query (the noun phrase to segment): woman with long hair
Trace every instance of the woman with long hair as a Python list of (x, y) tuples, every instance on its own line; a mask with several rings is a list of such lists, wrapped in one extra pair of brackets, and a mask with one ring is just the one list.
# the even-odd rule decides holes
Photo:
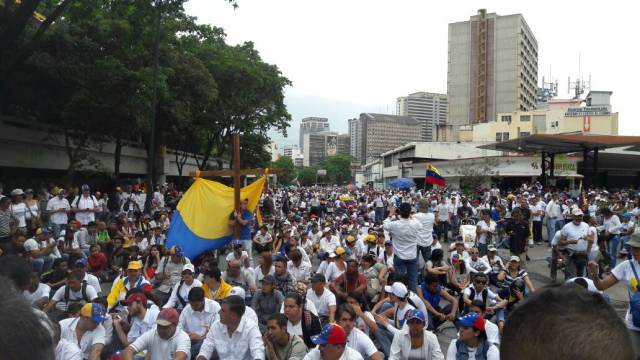
[(149, 281), (151, 281), (155, 275), (156, 271), (161, 259), (162, 255), (162, 246), (156, 244), (149, 247), (149, 252), (144, 261), (143, 276)]
[(454, 254), (451, 260), (452, 265), (448, 273), (448, 282), (446, 286), (448, 288), (457, 294), (461, 294), (464, 289), (469, 285), (470, 281), (470, 273), (466, 266), (465, 262), (463, 258), (457, 254)]

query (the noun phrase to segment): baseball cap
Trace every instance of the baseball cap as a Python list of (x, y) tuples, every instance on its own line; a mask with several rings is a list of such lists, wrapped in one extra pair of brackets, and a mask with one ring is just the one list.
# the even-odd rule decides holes
[(582, 210), (578, 208), (574, 208), (571, 212), (571, 215), (574, 216), (583, 216), (583, 214)]
[(142, 266), (141, 262), (136, 260), (137, 261), (130, 261), (127, 268), (129, 270), (138, 270), (142, 269)]
[(179, 246), (172, 246), (169, 250), (169, 255), (181, 256), (185, 255), (184, 254), (181, 247)]
[(346, 241), (352, 243), (350, 242), (354, 242), (356, 240), (354, 236), (350, 235), (346, 237)]
[(24, 195), (24, 191), (22, 189), (18, 188), (15, 189), (11, 191), (11, 196), (13, 196)]
[(468, 327), (473, 328), (480, 331), (484, 331), (485, 327), (485, 321), (483, 317), (479, 313), (471, 312), (467, 314), (456, 319), (456, 325), (463, 327)]
[(520, 258), (518, 256), (514, 255), (513, 254), (510, 258), (510, 261), (520, 262)]
[(90, 191), (90, 188), (88, 184), (83, 184), (82, 187), (82, 191)]
[(195, 268), (193, 264), (189, 263), (184, 265), (183, 266), (182, 272), (184, 273), (186, 271), (192, 271), (190, 272), (195, 273)]
[(365, 237), (365, 241), (370, 242), (376, 242), (377, 238), (375, 235), (371, 234), (366, 236)]
[(317, 345), (333, 344), (334, 345), (342, 345), (347, 343), (347, 338), (345, 330), (341, 326), (337, 324), (328, 324), (323, 327), (321, 332), (319, 335), (311, 337), (312, 342)]
[(328, 254), (328, 258), (332, 259), (336, 257), (337, 256), (335, 252), (331, 252)]
[(493, 246), (489, 246), (487, 250), (493, 252), (497, 251), (497, 248), (496, 247), (492, 245)]
[(243, 246), (242, 240), (234, 240), (233, 242), (233, 246), (234, 248), (238, 248)]
[(312, 276), (311, 281), (312, 283), (317, 282), (322, 282), (322, 283), (326, 282), (326, 279), (324, 275), (320, 273), (318, 273)]
[(275, 283), (275, 277), (273, 275), (269, 274), (265, 276), (264, 276), (262, 280), (260, 280), (264, 283), (276, 284)]
[(128, 296), (124, 302), (126, 306), (134, 302), (141, 302), (145, 307), (147, 303), (147, 297), (142, 293), (135, 293)]
[(82, 306), (80, 311), (80, 315), (89, 318), (93, 321), (100, 324), (101, 323), (108, 319), (108, 317), (104, 315), (102, 306), (97, 303), (87, 303)]
[(325, 227), (323, 230), (324, 233), (330, 232), (332, 230), (328, 227)]
[(78, 259), (75, 263), (76, 267), (78, 267), (80, 265), (84, 266), (83, 267), (87, 266), (87, 259), (85, 258), (82, 258)]
[(246, 293), (244, 289), (241, 287), (236, 286), (231, 289), (229, 294), (230, 296), (233, 295), (238, 296), (244, 299), (246, 297)]
[(635, 232), (637, 233), (632, 234), (630, 240), (625, 244), (628, 245), (635, 248), (640, 248), (640, 233), (639, 233)]
[(391, 293), (396, 296), (400, 298), (404, 298), (407, 296), (408, 292), (407, 288), (403, 283), (399, 282), (396, 282), (391, 285), (386, 285), (384, 289), (387, 293)]
[(392, 241), (390, 240), (386, 240), (385, 242), (385, 246), (392, 246)]
[(157, 317), (156, 323), (161, 326), (177, 325), (179, 320), (179, 315), (176, 309), (174, 308), (163, 308), (159, 313)]
[(424, 313), (421, 311), (417, 309), (412, 309), (407, 312), (405, 316), (405, 320), (408, 321), (412, 319), (417, 319), (424, 323), (426, 323), (426, 319)]
[(335, 254), (339, 256), (340, 255), (344, 254), (345, 253), (345, 249), (342, 247), (337, 247), (335, 250)]
[(458, 263), (462, 260), (461, 259), (459, 255), (460, 254), (454, 254), (451, 258), (452, 263)]

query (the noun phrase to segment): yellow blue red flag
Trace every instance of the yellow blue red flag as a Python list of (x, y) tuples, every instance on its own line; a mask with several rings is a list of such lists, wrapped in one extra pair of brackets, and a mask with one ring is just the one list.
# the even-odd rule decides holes
[[(228, 219), (234, 208), (234, 189), (223, 184), (213, 181), (200, 178), (196, 178), (191, 187), (187, 190), (178, 204), (172, 219), (167, 238), (167, 248), (176, 245), (181, 247), (187, 257), (194, 258), (206, 251), (221, 248), (233, 239), (233, 231), (228, 226)], [(260, 198), (264, 187), (266, 176), (262, 176), (255, 182), (241, 189), (240, 199), (248, 199), (248, 210), (252, 212), (257, 211)], [(262, 222), (258, 212), (258, 221)]]
[(441, 186), (445, 186), (445, 179), (441, 176), (439, 172), (435, 167), (430, 164), (428, 164), (426, 169), (425, 180), (428, 184), (429, 183), (435, 184)]

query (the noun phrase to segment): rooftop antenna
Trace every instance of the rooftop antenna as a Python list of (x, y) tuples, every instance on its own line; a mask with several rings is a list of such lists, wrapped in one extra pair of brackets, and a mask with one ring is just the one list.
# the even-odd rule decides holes
[(573, 83), (570, 77), (568, 79), (568, 94), (570, 95), (573, 89), (574, 95), (572, 99), (576, 100), (581, 99), (581, 95), (584, 94), (585, 90), (591, 90), (591, 77), (589, 74), (589, 80), (588, 82), (584, 80), (581, 70), (581, 54), (579, 53), (578, 77)]

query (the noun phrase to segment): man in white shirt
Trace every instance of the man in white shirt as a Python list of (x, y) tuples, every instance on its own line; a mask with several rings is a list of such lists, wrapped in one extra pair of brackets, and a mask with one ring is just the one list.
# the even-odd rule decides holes
[(86, 272), (87, 264), (87, 258), (81, 258), (76, 261), (75, 266), (75, 271), (76, 271), (83, 275), (83, 281), (87, 282), (88, 285), (92, 286), (98, 295), (100, 297), (101, 289), (100, 282), (98, 278), (94, 275)]
[(578, 276), (584, 276), (588, 259), (588, 254), (593, 240), (593, 236), (589, 234), (589, 227), (587, 223), (583, 222), (583, 213), (578, 207), (571, 210), (572, 222), (566, 224), (561, 231), (561, 237), (559, 241), (560, 246), (566, 246), (566, 258), (567, 262), (565, 268), (565, 279), (572, 278)]
[(400, 219), (396, 221), (390, 221), (395, 214), (396, 208), (392, 208), (390, 218), (386, 219), (383, 226), (385, 230), (391, 234), (394, 254), (393, 263), (394, 270), (399, 274), (407, 274), (409, 288), (414, 292), (416, 288), (417, 274), (417, 243), (419, 234), (424, 230), (421, 223), (414, 219), (410, 219), (411, 209), (411, 205), (407, 203), (402, 203), (399, 209)]
[(422, 224), (422, 230), (418, 234), (417, 243), (418, 255), (421, 254), (424, 262), (425, 263), (431, 258), (431, 246), (433, 242), (433, 229), (435, 221), (435, 215), (431, 212), (429, 212), (429, 203), (427, 199), (421, 199), (418, 203), (418, 212), (413, 218)]
[(83, 359), (88, 360), (99, 360), (101, 352), (105, 343), (105, 330), (101, 323), (105, 321), (106, 317), (104, 316), (102, 306), (96, 303), (87, 303), (80, 309), (80, 317), (64, 319), (59, 322), (61, 330), (60, 338), (65, 339), (75, 344), (78, 344), (83, 354)]
[(98, 296), (94, 288), (83, 281), (83, 275), (76, 271), (72, 271), (67, 277), (65, 285), (59, 288), (55, 293), (43, 311), (46, 312), (50, 312), (55, 308), (59, 314), (67, 311), (68, 307), (73, 303), (89, 303), (98, 297)]
[(318, 316), (322, 325), (329, 323), (333, 323), (335, 318), (336, 304), (336, 298), (334, 294), (326, 288), (326, 280), (324, 274), (316, 273), (311, 279), (311, 289), (308, 289), (306, 295), (306, 299), (312, 301), (318, 312)]
[(179, 316), (176, 310), (172, 308), (168, 308), (162, 310), (158, 315), (156, 322), (157, 326), (149, 330), (143, 334), (134, 342), (126, 348), (123, 353), (123, 360), (133, 360), (133, 354), (146, 350), (148, 358), (152, 360), (186, 360), (190, 359), (190, 344), (189, 337), (183, 330), (178, 327)]
[(35, 272), (31, 272), (31, 281), (29, 287), (22, 293), (31, 305), (38, 309), (42, 309), (48, 302), (51, 289), (49, 285), (40, 282), (40, 276)]
[(189, 304), (185, 307), (180, 315), (179, 323), (179, 327), (187, 333), (191, 342), (191, 354), (199, 354), (200, 348), (211, 327), (219, 318), (218, 314), (221, 308), (218, 302), (204, 297), (204, 290), (201, 288), (192, 288), (188, 295)]
[(347, 337), (347, 345), (369, 359), (374, 360), (383, 360), (383, 355), (376, 347), (370, 337), (359, 329), (355, 327), (355, 322), (358, 318), (353, 308), (347, 302), (339, 306), (336, 314), (337, 324), (343, 328)]
[(540, 200), (540, 196), (536, 194), (533, 199), (532, 203), (533, 205), (530, 210), (531, 210), (532, 220), (532, 225), (533, 241), (537, 244), (542, 244), (542, 219), (543, 221), (545, 207), (543, 202)]
[(147, 309), (147, 299), (143, 292), (137, 292), (128, 296), (125, 302), (129, 315), (131, 318), (131, 325), (128, 333), (125, 333), (123, 324), (124, 320), (119, 317), (114, 318), (114, 328), (118, 337), (125, 347), (126, 346), (132, 343), (144, 333), (154, 328), (160, 310), (154, 305)]
[(97, 199), (94, 196), (90, 194), (90, 187), (85, 183), (82, 187), (82, 194), (76, 197), (73, 201), (71, 205), (72, 210), (75, 214), (75, 218), (79, 221), (82, 226), (87, 226), (89, 222), (95, 221), (95, 213), (101, 210), (100, 209)]
[(215, 350), (219, 359), (232, 360), (261, 360), (265, 359), (265, 349), (261, 334), (257, 324), (250, 320), (243, 317), (246, 308), (244, 299), (238, 296), (233, 295), (226, 298), (222, 305), (219, 313), (220, 319), (214, 323), (207, 335), (201, 347), (197, 360), (209, 360)]
[(332, 235), (332, 230), (327, 226), (324, 230), (324, 236), (320, 240), (320, 251), (328, 253), (334, 252), (336, 248), (340, 246), (340, 242), (339, 242), (338, 238)]
[(60, 235), (61, 230), (65, 230), (68, 222), (68, 217), (67, 213), (69, 212), (71, 208), (69, 203), (65, 196), (65, 190), (61, 188), (58, 192), (57, 196), (53, 197), (48, 201), (46, 210), (49, 215), (49, 219), (53, 232), (54, 238), (57, 239)]
[(189, 293), (192, 288), (202, 287), (202, 282), (196, 279), (195, 278), (195, 268), (193, 264), (184, 264), (182, 272), (182, 280), (174, 286), (168, 301), (162, 308), (168, 308), (172, 307), (181, 310), (188, 304), (187, 298)]
[(451, 215), (450, 206), (448, 205), (445, 197), (442, 197), (439, 204), (436, 208), (437, 216), (436, 223), (438, 228), (437, 231), (440, 240), (444, 239), (446, 243), (448, 240), (448, 232), (451, 225)]
[(562, 212), (562, 208), (560, 200), (557, 193), (552, 194), (552, 200), (548, 203), (545, 209), (545, 214), (547, 218), (548, 241), (551, 242), (556, 232), (561, 229), (564, 225), (564, 220)]

